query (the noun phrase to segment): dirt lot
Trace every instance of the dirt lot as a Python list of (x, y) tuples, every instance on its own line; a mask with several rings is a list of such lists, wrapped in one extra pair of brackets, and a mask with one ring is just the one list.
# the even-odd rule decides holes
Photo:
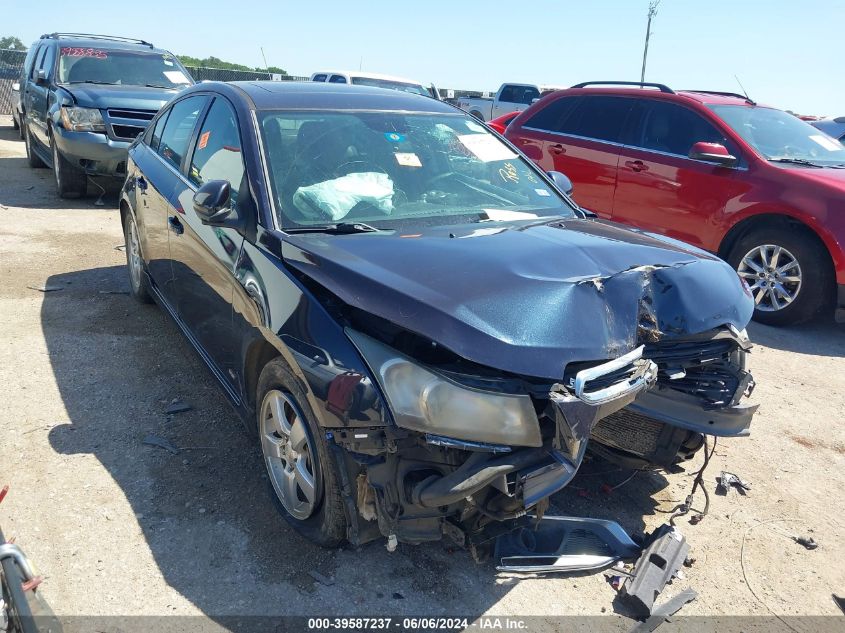
[[(29, 168), (9, 118), (0, 118), (0, 320), (0, 377), (7, 399), (0, 413), (0, 483), (11, 483), (11, 493), (0, 509), (0, 520), (7, 535), (14, 535), (45, 576), (43, 594), (59, 615), (147, 615), (204, 614), (213, 617), (249, 614), (411, 614), (598, 615), (623, 611), (602, 574), (549, 578), (497, 577), (492, 564), (476, 565), (464, 552), (450, 552), (441, 545), (402, 546), (392, 555), (378, 542), (357, 551), (316, 549), (289, 529), (272, 507), (257, 445), (246, 436), (213, 380), (172, 323), (155, 307), (138, 305), (128, 297), (121, 229), (113, 192), (100, 207), (95, 196), (74, 203), (57, 199), (51, 170)], [(663, 597), (693, 586), (700, 597), (684, 609), (684, 614), (733, 615), (839, 615), (830, 594), (845, 593), (845, 328), (826, 320), (797, 329), (749, 328), (756, 345), (751, 360), (758, 387), (753, 397), (762, 405), (749, 437), (720, 442), (706, 481), (712, 497), (710, 515), (697, 526), (681, 521), (696, 561)], [(684, 499), (691, 485), (691, 474), (641, 474), (611, 494), (601, 492), (602, 484), (619, 484), (629, 474), (594, 463), (554, 500), (555, 513), (617, 518), (629, 531), (649, 531), (667, 520), (667, 511)], [(753, 484), (749, 495), (714, 496), (715, 478), (722, 469), (734, 472)], [(150, 433), (187, 449), (177, 455), (142, 443)], [(192, 404), (194, 410), (169, 417), (163, 411), (174, 397)], [(792, 541), (791, 535), (811, 535), (820, 545), (812, 552)], [(310, 572), (335, 580), (332, 585), (316, 581)], [(41, 292), (44, 283), (59, 290)]]

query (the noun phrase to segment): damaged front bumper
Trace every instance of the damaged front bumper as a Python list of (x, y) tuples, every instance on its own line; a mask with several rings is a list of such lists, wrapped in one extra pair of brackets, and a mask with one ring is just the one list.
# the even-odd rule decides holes
[[(694, 337), (646, 344), (616, 359), (575, 365), (567, 370), (561, 383), (541, 385), (526, 379), (524, 390), (533, 404), (538, 442), (520, 446), (483, 441), (477, 429), (495, 421), (465, 419), (468, 440), (400, 425), (376, 429), (335, 429), (329, 436), (339, 448), (338, 466), (346, 469), (349, 485), (349, 521), (356, 524), (350, 540), (360, 542), (386, 535), (389, 543), (437, 540), (445, 534), (462, 545), (472, 546), (490, 541), (497, 524), (525, 517), (532, 509), (541, 517), (551, 495), (568, 485), (577, 472), (588, 449), (631, 467), (667, 467), (692, 456), (702, 444), (702, 435), (745, 435), (756, 407), (741, 403), (755, 385), (745, 366), (745, 355), (751, 346), (744, 334), (727, 328)], [(461, 398), (461, 389), (474, 389), (455, 380), (453, 397)], [(373, 368), (378, 380), (382, 380), (377, 367)]]

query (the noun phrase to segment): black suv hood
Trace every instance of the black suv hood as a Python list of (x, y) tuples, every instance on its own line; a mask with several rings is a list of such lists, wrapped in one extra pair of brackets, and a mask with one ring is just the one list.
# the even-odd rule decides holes
[(176, 89), (152, 88), (143, 86), (123, 85), (81, 84), (63, 84), (62, 88), (71, 95), (77, 106), (101, 109), (115, 108), (120, 109), (133, 109), (157, 111), (175, 95), (180, 91)]
[(727, 324), (743, 329), (751, 318), (754, 302), (734, 271), (718, 258), (682, 243), (599, 221), (575, 219), (543, 224), (504, 227), (484, 224), (415, 231), (413, 235), (374, 233), (346, 235), (304, 234), (286, 236), (282, 252), (287, 264), (316, 281), (347, 303), (435, 341), (468, 360), (515, 374), (561, 380), (566, 363), (613, 358), (643, 343), (706, 331)]

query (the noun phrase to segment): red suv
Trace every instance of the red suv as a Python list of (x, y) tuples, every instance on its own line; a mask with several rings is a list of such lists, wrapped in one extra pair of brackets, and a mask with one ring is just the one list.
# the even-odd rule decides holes
[(506, 137), (545, 170), (563, 172), (574, 184), (574, 196), (581, 206), (605, 218), (676, 238), (721, 255), (748, 283), (756, 303), (755, 320), (780, 326), (805, 321), (835, 301), (837, 321), (845, 322), (845, 146), (789, 113), (759, 105), (740, 94), (706, 91), (674, 91), (664, 85), (626, 82), (589, 82), (549, 94), (524, 111), (507, 127)]

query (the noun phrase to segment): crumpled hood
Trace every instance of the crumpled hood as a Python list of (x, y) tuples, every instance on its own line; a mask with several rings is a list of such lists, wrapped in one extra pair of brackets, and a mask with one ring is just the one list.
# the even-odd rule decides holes
[(72, 96), (78, 106), (102, 109), (112, 108), (158, 110), (180, 91), (176, 89), (153, 88), (142, 86), (120, 85), (73, 84), (71, 85), (63, 85), (62, 88)]
[(346, 235), (304, 234), (285, 236), (282, 253), (287, 264), (313, 279), (347, 303), (436, 341), (466, 359), (512, 373), (561, 380), (566, 363), (613, 358), (645, 342), (702, 332), (728, 323), (742, 330), (751, 318), (754, 304), (733, 269), (716, 257), (682, 243), (600, 221), (573, 219), (554, 223), (505, 228), (487, 225), (436, 228), (408, 235), (373, 233)]

